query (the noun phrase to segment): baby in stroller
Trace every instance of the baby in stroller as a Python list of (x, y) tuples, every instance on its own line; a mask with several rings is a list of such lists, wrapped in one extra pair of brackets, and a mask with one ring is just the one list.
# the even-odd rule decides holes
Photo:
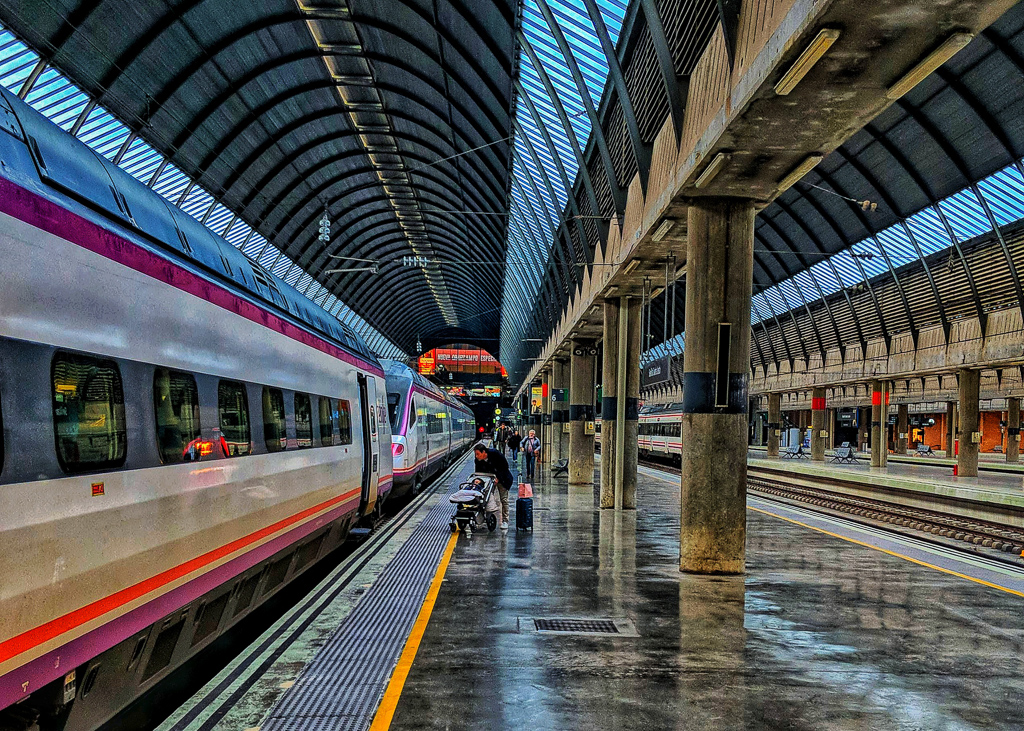
[(461, 530), (468, 533), (485, 525), (490, 532), (496, 529), (501, 508), (500, 498), (498, 497), (494, 475), (473, 473), (467, 481), (462, 483), (457, 491), (450, 495), (449, 501), (457, 506), (449, 526), (453, 532)]

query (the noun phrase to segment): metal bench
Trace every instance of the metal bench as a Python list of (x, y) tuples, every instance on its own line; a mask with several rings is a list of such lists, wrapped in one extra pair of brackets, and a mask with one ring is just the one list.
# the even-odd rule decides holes
[(558, 476), (561, 474), (567, 475), (568, 471), (568, 459), (562, 459), (553, 465), (551, 469), (551, 476), (554, 477)]
[(918, 456), (934, 456), (935, 452), (931, 446), (923, 443), (919, 443), (916, 448), (915, 455)]
[(782, 458), (794, 458), (798, 459), (803, 458), (809, 458), (808, 454), (804, 450), (802, 445), (791, 445), (782, 452)]
[(858, 460), (856, 453), (851, 445), (847, 442), (842, 445), (834, 449), (832, 457), (830, 461), (836, 463), (854, 463)]

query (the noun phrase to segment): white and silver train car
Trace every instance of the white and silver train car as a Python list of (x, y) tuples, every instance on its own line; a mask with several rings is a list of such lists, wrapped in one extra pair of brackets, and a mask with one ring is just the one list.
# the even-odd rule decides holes
[(385, 360), (388, 407), (392, 437), (394, 494), (418, 493), (424, 484), (469, 447), (476, 439), (476, 424), (474, 415), (468, 406), (447, 394), (411, 368), (399, 362)]
[(253, 264), (226, 242), (0, 88), (0, 395), (0, 726), (37, 719), (40, 729), (94, 729), (152, 687), (340, 544), (357, 520), (372, 513), (391, 487), (390, 434), (383, 367), (360, 339), (292, 288)]
[[(661, 458), (679, 463), (681, 456), (682, 403), (673, 403), (643, 407), (638, 414), (638, 451), (641, 456)], [(599, 447), (601, 442), (601, 418), (597, 419), (595, 439)]]

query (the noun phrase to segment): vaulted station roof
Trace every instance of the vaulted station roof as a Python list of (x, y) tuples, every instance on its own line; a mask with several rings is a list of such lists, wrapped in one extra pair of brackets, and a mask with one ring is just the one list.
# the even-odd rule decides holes
[[(501, 356), (515, 383), (571, 299), (624, 204), (624, 192), (635, 175), (648, 177), (652, 140), (668, 120), (678, 129), (685, 111), (687, 82), (704, 50), (735, 28), (737, 3), (708, 0), (279, 0), (249, 4), (212, 0), (57, 0), (39, 5), (0, 0), (0, 22), (38, 53), (38, 61), (15, 69), (0, 37), (0, 80), (67, 130), (143, 180), (339, 317), (356, 319), (408, 353), (453, 341), (477, 343)], [(1024, 7), (1018, 5), (945, 66), (860, 131), (758, 215), (753, 320), (777, 324), (786, 310), (804, 309), (884, 273), (1022, 217), (1024, 178), (1018, 164), (1024, 154)], [(682, 329), (684, 287), (675, 287), (675, 323), (665, 324), (666, 296), (655, 298), (649, 312), (650, 346)], [(52, 74), (59, 70), (75, 87), (76, 96), (54, 101)], [(327, 243), (316, 236), (325, 205), (332, 225)], [(821, 66), (841, 81), (846, 68)], [(822, 342), (822, 333), (798, 334)]]
[[(250, 225), (273, 246), (408, 353), (420, 337), (425, 345), (455, 340), (477, 341), (496, 350), (504, 273), (506, 195), (510, 155), (515, 0), (264, 0), (253, 4), (216, 0), (60, 0), (44, 4), (5, 3), (1, 20), (43, 57), (181, 170), (198, 187)], [(402, 257), (424, 257), (433, 261), (476, 259), (484, 263), (471, 267), (408, 266)], [(327, 243), (318, 239), (318, 221), (327, 209), (332, 231)], [(376, 262), (379, 273), (364, 271)]]

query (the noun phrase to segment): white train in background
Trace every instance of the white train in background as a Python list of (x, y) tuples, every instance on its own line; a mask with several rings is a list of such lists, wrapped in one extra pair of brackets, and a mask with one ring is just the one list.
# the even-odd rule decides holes
[[(638, 416), (638, 451), (641, 456), (661, 458), (678, 463), (681, 458), (681, 445), (682, 403), (646, 406), (641, 409)], [(601, 434), (599, 417), (596, 424), (596, 443), (600, 446)]]
[(0, 303), (0, 727), (88, 731), (110, 719), (337, 547), (358, 521), (373, 514), (392, 486), (392, 446), (384, 369), (366, 345), (340, 322), (140, 183), (0, 88), (0, 258), (4, 267)]
[(417, 494), (429, 479), (435, 476), (473, 444), (477, 437), (476, 422), (473, 412), (462, 402), (450, 396), (411, 368), (399, 362), (385, 360), (388, 407), (392, 439), (394, 495)]

